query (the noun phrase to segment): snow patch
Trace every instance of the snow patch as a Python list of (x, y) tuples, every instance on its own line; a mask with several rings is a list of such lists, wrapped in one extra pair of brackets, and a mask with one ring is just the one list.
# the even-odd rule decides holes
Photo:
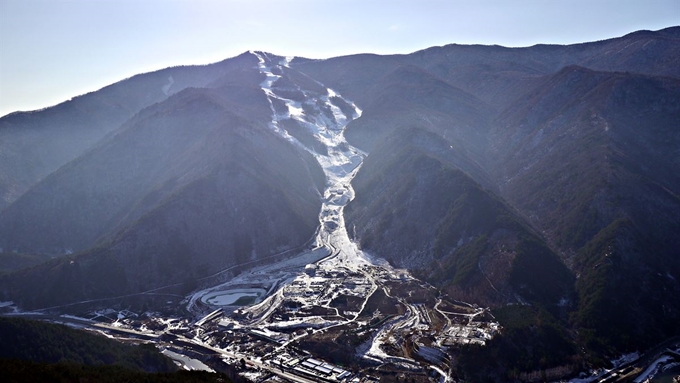
[(168, 83), (162, 87), (162, 90), (165, 95), (169, 97), (170, 93), (169, 91), (171, 87), (174, 83), (174, 80), (172, 76), (169, 76), (168, 79)]
[(636, 383), (640, 383), (645, 382), (652, 379), (659, 371), (664, 365), (673, 360), (673, 358), (669, 356), (662, 356), (656, 360), (640, 375), (632, 382)]
[(625, 354), (620, 357), (616, 359), (611, 361), (614, 367), (614, 368), (618, 368), (620, 366), (637, 361), (640, 357), (638, 352), (632, 352), (634, 353)]
[(288, 67), (290, 63), (295, 57), (296, 56), (286, 56), (281, 60), (279, 61), (279, 65), (286, 67)]
[(215, 372), (215, 371), (200, 361), (186, 356), (166, 349), (160, 352), (175, 361), (179, 363), (184, 369), (189, 370), (205, 371), (210, 372)]

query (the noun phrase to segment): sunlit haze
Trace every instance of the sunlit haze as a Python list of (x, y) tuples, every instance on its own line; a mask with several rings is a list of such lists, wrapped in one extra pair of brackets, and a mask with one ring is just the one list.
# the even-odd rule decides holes
[(131, 0), (0, 0), (0, 116), (18, 110), (31, 110), (50, 106), (136, 74), (178, 65), (211, 63), (251, 50), (262, 50), (277, 54), (321, 58), (367, 52), (382, 54), (411, 52), (433, 46), (453, 43), (466, 44), (495, 44), (507, 46), (528, 46), (538, 43), (566, 44), (617, 37), (639, 29), (657, 30), (680, 23), (680, 2), (676, 0), (620, 1), (571, 0), (565, 1), (343, 1), (293, 0), (287, 1)]

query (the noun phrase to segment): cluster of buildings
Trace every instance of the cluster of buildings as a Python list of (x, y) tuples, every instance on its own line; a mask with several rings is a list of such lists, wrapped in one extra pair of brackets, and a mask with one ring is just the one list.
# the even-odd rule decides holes
[(449, 347), (464, 344), (474, 344), (485, 345), (487, 341), (493, 338), (499, 331), (500, 327), (498, 323), (492, 322), (471, 322), (468, 324), (461, 324), (453, 325), (444, 332), (441, 344)]
[(355, 383), (361, 382), (360, 378), (349, 371), (338, 366), (307, 356), (301, 357), (287, 353), (283, 353), (270, 360), (270, 364), (281, 369), (281, 371), (287, 371), (300, 376), (312, 378), (319, 381), (334, 383), (340, 382)]
[(351, 273), (340, 271), (329, 273), (312, 265), (308, 265), (305, 269), (306, 273), (299, 276), (284, 288), (284, 299), (297, 301), (305, 305), (328, 305), (334, 296), (343, 295), (365, 297), (370, 293), (372, 285), (361, 274), (357, 275), (352, 275)]

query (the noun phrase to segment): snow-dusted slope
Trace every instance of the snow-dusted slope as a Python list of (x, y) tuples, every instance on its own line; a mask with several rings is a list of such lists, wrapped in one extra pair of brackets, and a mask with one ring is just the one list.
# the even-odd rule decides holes
[[(323, 204), (319, 217), (320, 225), (316, 240), (316, 246), (327, 248), (335, 260), (354, 265), (370, 263), (366, 257), (349, 238), (343, 216), (344, 206), (355, 197), (350, 181), (356, 174), (366, 154), (360, 150), (348, 144), (344, 136), (344, 130), (347, 124), (361, 115), (361, 110), (351, 101), (344, 98), (338, 93), (311, 79), (306, 78), (314, 89), (310, 89), (295, 81), (296, 77), (306, 77), (288, 66), (290, 59), (277, 57), (261, 52), (252, 52), (259, 60), (258, 68), (267, 78), (260, 84), (269, 100), (272, 112), (271, 128), (285, 138), (313, 154), (325, 172), (327, 179), (323, 197)], [(309, 142), (310, 137), (326, 151), (321, 154), (316, 145), (305, 145), (302, 141)], [(286, 126), (301, 127), (296, 137), (286, 130)]]

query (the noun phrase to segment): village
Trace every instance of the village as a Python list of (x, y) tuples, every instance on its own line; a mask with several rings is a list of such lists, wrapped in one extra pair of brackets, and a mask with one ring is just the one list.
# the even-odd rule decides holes
[(180, 364), (202, 363), (214, 370), (219, 369), (215, 357), (223, 364), (238, 365), (244, 361), (239, 373), (253, 381), (267, 381), (285, 375), (287, 380), (337, 382), (373, 382), (386, 375), (398, 376), (407, 374), (419, 381), (445, 381), (449, 379), (451, 366), (448, 350), (466, 344), (484, 344), (502, 330), (487, 309), (449, 299), (435, 288), (416, 279), (404, 270), (396, 270), (387, 265), (347, 263), (332, 255), (293, 271), (272, 273), (287, 283), (271, 280), (261, 286), (262, 273), (246, 274), (218, 288), (207, 289), (193, 299), (190, 313), (203, 312), (201, 316), (166, 318), (156, 315), (120, 315), (111, 323), (99, 325), (122, 336), (140, 337), (155, 342)]

